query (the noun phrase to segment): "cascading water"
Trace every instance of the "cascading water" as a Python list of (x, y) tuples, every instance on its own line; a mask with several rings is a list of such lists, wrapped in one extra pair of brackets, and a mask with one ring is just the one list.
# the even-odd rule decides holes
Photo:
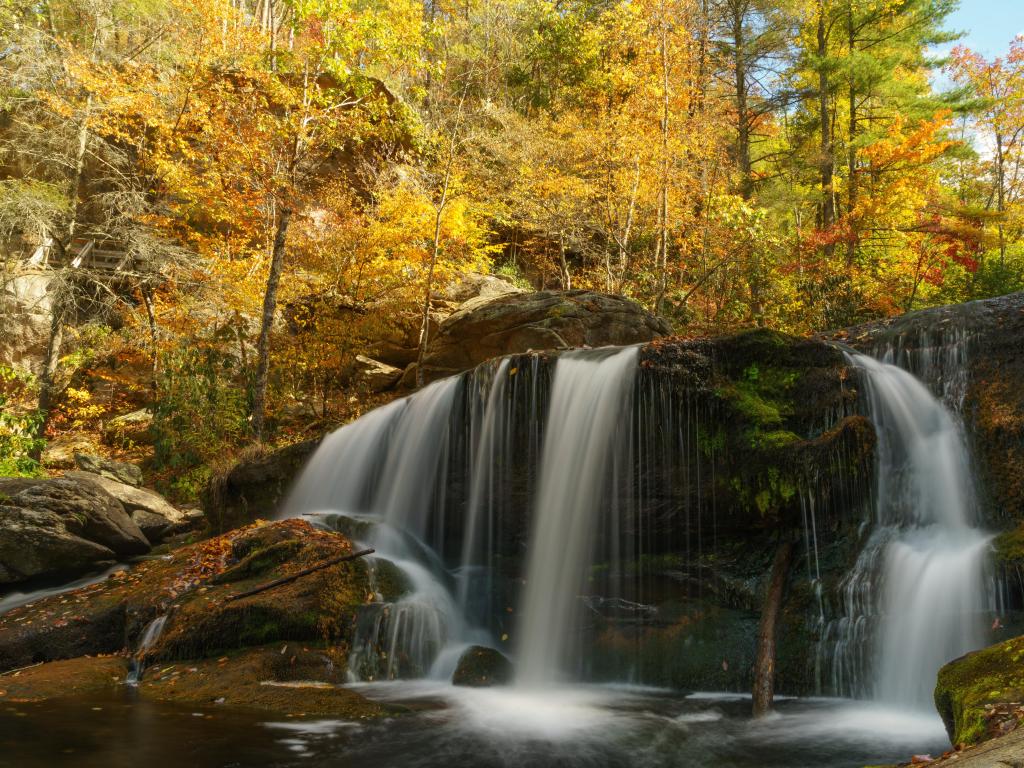
[(126, 685), (137, 686), (141, 680), (146, 668), (146, 654), (160, 638), (169, 615), (165, 614), (154, 619), (148, 623), (144, 630), (137, 649), (132, 659), (130, 671), (126, 679)]
[(591, 561), (602, 501), (609, 496), (610, 480), (619, 474), (612, 471), (617, 444), (628, 443), (629, 433), (622, 427), (632, 409), (632, 393), (637, 369), (637, 348), (626, 348), (609, 353), (605, 351), (565, 354), (556, 366), (544, 448), (541, 456), (542, 466), (526, 572), (526, 587), (518, 653), (520, 685), (538, 686), (553, 682), (563, 673), (579, 611), (577, 595)]
[[(984, 644), (986, 565), (989, 537), (976, 527), (977, 505), (965, 440), (958, 420), (919, 380), (903, 369), (857, 353), (849, 361), (861, 371), (878, 440), (878, 460), (875, 526), (843, 588), (846, 611), (832, 640), (835, 644), (833, 683), (838, 689), (870, 694), (881, 701), (929, 709), (935, 674), (944, 663)], [(874, 666), (873, 684), (869, 688), (862, 679), (867, 667)]]
[(443, 505), (444, 482), (437, 482), (447, 464), (449, 422), (460, 384), (459, 378), (452, 378), (435, 383), (413, 397), (397, 401), (372, 412), (330, 435), (305, 469), (284, 513), (332, 515), (358, 528), (357, 537), (377, 550), (378, 558), (397, 568), (409, 588), (407, 593), (394, 603), (381, 601), (373, 611), (361, 617), (350, 659), (350, 672), (355, 679), (387, 679), (428, 674), (440, 653), (450, 643), (464, 644), (479, 638), (467, 628), (452, 594), (444, 582), (444, 570), (427, 541), (431, 539), (430, 511)]

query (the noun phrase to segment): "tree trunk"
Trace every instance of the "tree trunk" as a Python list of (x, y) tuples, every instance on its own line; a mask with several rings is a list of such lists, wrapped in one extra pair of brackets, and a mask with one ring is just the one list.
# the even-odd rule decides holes
[(151, 285), (142, 285), (141, 293), (146, 311), (150, 337), (151, 369), (151, 380), (150, 384), (152, 395), (155, 401), (158, 387), (158, 362), (157, 329), (154, 301), (154, 293)]
[[(825, 9), (824, 0), (818, 0), (817, 36), (819, 117), (821, 137), (820, 148), (821, 154), (819, 164), (821, 191), (820, 212), (820, 226), (822, 230), (829, 230), (835, 222), (835, 211), (833, 183), (834, 171), (834, 163), (829, 104), (829, 95), (830, 83), (825, 63), (828, 51), (827, 45)], [(826, 254), (830, 256), (834, 253), (834, 245), (828, 244), (825, 248)]]
[[(45, 434), (56, 399), (56, 375), (63, 345), (64, 328), (67, 317), (74, 303), (69, 272), (71, 268), (69, 262), (71, 255), (67, 252), (63, 241), (51, 234), (51, 239), (58, 250), (62, 266), (50, 283), (55, 288), (52, 295), (50, 313), (50, 326), (46, 352), (41, 372), (38, 408), (41, 417), (35, 435), (41, 441)], [(92, 97), (88, 96), (79, 129), (73, 176), (70, 181), (68, 192), (71, 214), (66, 233), (69, 248), (77, 231), (78, 198), (81, 187), (89, 138), (88, 120), (91, 113)], [(42, 450), (40, 446), (34, 452), (33, 458), (39, 459)]]
[(1004, 228), (1002, 217), (1005, 210), (1005, 170), (1003, 146), (1003, 135), (997, 131), (996, 136), (996, 156), (997, 210), (999, 214), (998, 225), (998, 235), (1000, 258), (1000, 266), (1005, 267), (1006, 244)]
[(750, 124), (747, 105), (746, 64), (744, 26), (744, 4), (734, 3), (732, 7), (733, 16), (732, 23), (733, 42), (735, 50), (735, 91), (737, 114), (737, 169), (740, 175), (739, 190), (741, 197), (745, 200), (749, 200), (753, 192), (753, 184), (750, 148)]
[(668, 22), (666, 6), (662, 2), (660, 51), (663, 83), (661, 134), (661, 170), (659, 210), (658, 265), (660, 271), (659, 290), (656, 302), (656, 312), (662, 313), (665, 295), (667, 291), (668, 279), (667, 255), (668, 249), (668, 225), (669, 117), (670, 108), (669, 85)]
[[(848, 185), (846, 209), (850, 230), (846, 247), (846, 254), (847, 278), (852, 285), (852, 268), (855, 261), (857, 239), (853, 230), (853, 215), (858, 193), (857, 185), (855, 140), (857, 135), (857, 123), (856, 86), (851, 71), (848, 97), (849, 101), (848, 123), (847, 162)], [(856, 39), (853, 11), (853, 4), (851, 1), (848, 8), (848, 39), (849, 53), (852, 58), (855, 51)]]
[(776, 628), (786, 583), (792, 560), (794, 548), (794, 541), (787, 536), (779, 545), (774, 558), (758, 631), (758, 645), (753, 692), (753, 715), (759, 718), (770, 711), (774, 695), (776, 652)]
[(262, 441), (264, 436), (266, 398), (269, 364), (269, 344), (276, 308), (277, 295), (283, 268), (287, 231), (292, 213), (289, 208), (282, 206), (279, 218), (272, 251), (270, 271), (264, 297), (260, 333), (257, 345), (257, 367), (254, 387), (252, 411), (252, 430), (258, 441)]

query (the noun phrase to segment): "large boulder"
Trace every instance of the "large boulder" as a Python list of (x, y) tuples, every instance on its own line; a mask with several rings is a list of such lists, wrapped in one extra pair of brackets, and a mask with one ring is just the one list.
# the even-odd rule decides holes
[(94, 442), (87, 436), (80, 434), (73, 433), (59, 436), (47, 442), (41, 456), (41, 462), (45, 467), (57, 469), (68, 469), (77, 467), (76, 456), (80, 454), (95, 454), (97, 448)]
[(934, 696), (935, 704), (953, 744), (973, 745), (1017, 729), (1024, 719), (1024, 636), (1014, 638), (966, 655), (948, 663), (939, 671)]
[(132, 412), (114, 417), (107, 422), (103, 430), (103, 438), (106, 443), (112, 445), (134, 444), (147, 445), (152, 444), (154, 439), (153, 428), (154, 413), (147, 409), (140, 409)]
[(142, 485), (143, 477), (141, 468), (134, 464), (113, 460), (90, 453), (76, 452), (74, 456), (74, 461), (77, 467), (83, 471), (104, 477), (131, 486), (138, 487)]
[(448, 300), (461, 304), (476, 298), (491, 299), (507, 295), (525, 293), (525, 289), (519, 287), (503, 277), (475, 272), (469, 272), (462, 275), (447, 286), (444, 293)]
[(90, 477), (43, 480), (0, 478), (0, 583), (12, 583), (43, 574), (73, 571), (97, 562), (149, 552), (149, 541), (118, 500)]
[(141, 530), (151, 544), (159, 543), (169, 533), (186, 526), (193, 520), (192, 516), (175, 508), (161, 496), (153, 491), (124, 483), (107, 476), (83, 471), (66, 472), (64, 477), (98, 485), (118, 501), (134, 522)]
[(380, 361), (361, 355), (356, 355), (357, 366), (356, 379), (372, 392), (382, 392), (392, 389), (402, 378), (403, 370)]
[(579, 290), (567, 292), (551, 291), (510, 294), (491, 299), (483, 297), (469, 301), (441, 323), (437, 333), (430, 341), (424, 363), (424, 380), (429, 381), (468, 370), (491, 358), (522, 352), (643, 343), (669, 334), (672, 330), (666, 321), (646, 311), (636, 303), (623, 297)]

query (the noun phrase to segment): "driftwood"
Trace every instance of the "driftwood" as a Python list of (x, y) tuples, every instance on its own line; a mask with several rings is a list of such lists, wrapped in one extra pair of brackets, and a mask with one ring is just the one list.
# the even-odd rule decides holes
[(776, 625), (793, 556), (794, 548), (793, 540), (787, 537), (780, 544), (775, 554), (758, 633), (758, 644), (753, 691), (753, 715), (758, 718), (770, 712), (774, 694), (776, 655)]
[(290, 575), (225, 598), (225, 602), (233, 601), (252, 596), (292, 582), (302, 577), (340, 563), (350, 561), (374, 553), (375, 549), (366, 549), (358, 552), (328, 560)]

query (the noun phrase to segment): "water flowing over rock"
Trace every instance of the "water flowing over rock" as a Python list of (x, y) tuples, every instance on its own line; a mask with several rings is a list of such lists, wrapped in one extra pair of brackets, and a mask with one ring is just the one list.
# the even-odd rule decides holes
[(986, 562), (990, 536), (976, 528), (978, 511), (964, 435), (954, 415), (916, 378), (900, 368), (857, 354), (851, 360), (860, 369), (869, 397), (869, 406), (879, 439), (875, 527), (848, 579), (846, 592), (857, 597), (846, 606), (852, 611), (833, 662), (847, 668), (844, 674), (835, 673), (836, 680), (848, 679), (855, 691), (870, 684), (859, 676), (866, 664), (850, 662), (849, 656), (874, 658), (873, 695), (881, 700), (929, 710), (935, 675), (945, 662), (984, 644), (989, 605), (986, 599)]
[[(845, 364), (841, 353), (821, 343), (757, 332), (709, 341), (671, 341), (647, 347), (505, 357), (378, 409), (327, 437), (297, 482), (284, 514), (304, 515), (344, 531), (378, 550), (377, 568), (388, 562), (402, 574), (406, 589), (364, 609), (350, 659), (351, 674), (367, 679), (429, 675), (448, 679), (468, 644), (517, 650), (520, 679), (536, 684), (556, 678), (628, 679), (670, 685), (726, 688), (749, 686), (757, 625), (758, 586), (770, 562), (771, 542), (780, 530), (803, 530), (808, 571), (840, 570), (840, 564), (820, 565), (819, 547), (843, 547), (846, 525), (853, 525), (868, 495), (874, 432), (855, 410), (855, 393), (844, 386)], [(813, 601), (790, 615), (782, 673), (791, 689), (814, 690), (813, 675), (805, 660), (816, 616), (815, 576), (795, 588)]]
[(603, 499), (616, 499), (621, 491), (614, 487), (615, 480), (624, 476), (622, 464), (627, 460), (628, 442), (628, 416), (631, 410), (638, 354), (638, 348), (627, 348), (613, 352), (571, 353), (559, 358), (554, 377), (544, 446), (542, 450), (539, 488), (533, 518), (530, 548), (527, 553), (526, 582), (518, 654), (520, 660), (519, 683), (536, 686), (552, 683), (569, 664), (572, 653), (571, 635), (576, 629), (580, 607), (577, 593), (584, 589), (598, 531), (595, 522)]

